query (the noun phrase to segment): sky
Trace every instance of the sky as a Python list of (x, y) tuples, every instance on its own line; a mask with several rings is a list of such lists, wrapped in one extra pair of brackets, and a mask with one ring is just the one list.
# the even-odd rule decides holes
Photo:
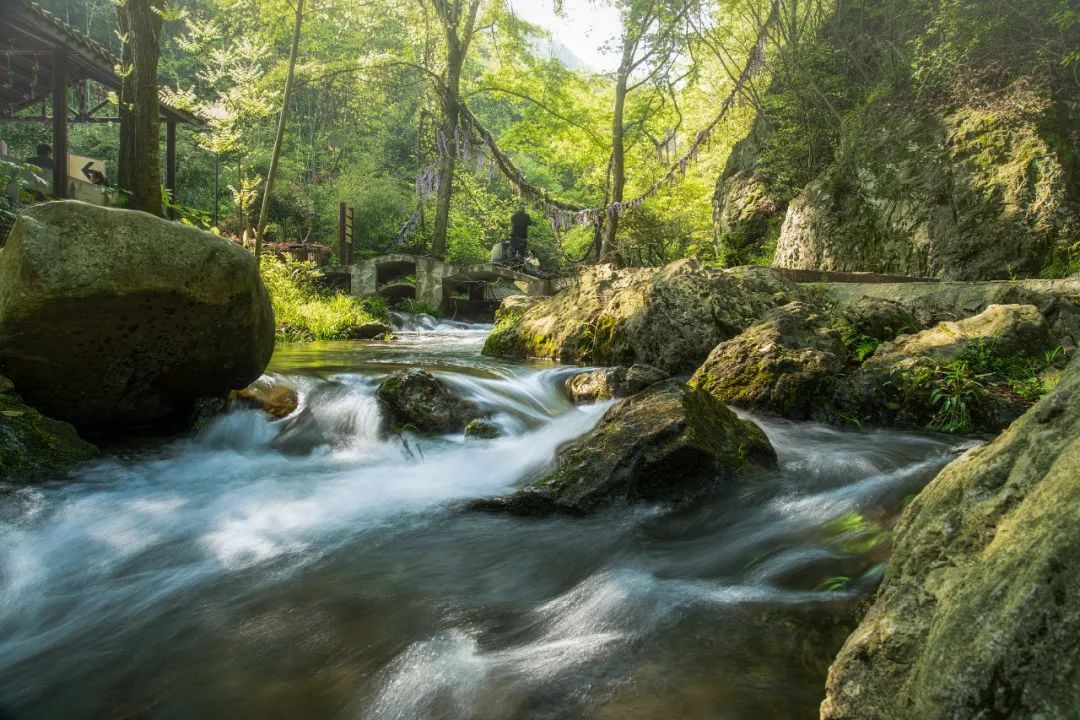
[(620, 24), (617, 11), (605, 3), (588, 0), (563, 0), (564, 17), (560, 18), (554, 14), (552, 0), (510, 0), (510, 6), (520, 18), (545, 28), (552, 33), (554, 42), (564, 46), (591, 69), (598, 72), (606, 72), (614, 70), (618, 63), (618, 58), (611, 54), (601, 53), (601, 47), (620, 31)]

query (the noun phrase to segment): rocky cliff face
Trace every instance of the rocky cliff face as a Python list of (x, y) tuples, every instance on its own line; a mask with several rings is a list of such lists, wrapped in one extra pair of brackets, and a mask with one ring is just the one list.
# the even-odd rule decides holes
[(1080, 364), (1073, 361), (1060, 385), (994, 442), (953, 462), (913, 501), (898, 524), (892, 560), (877, 599), (832, 666), (820, 717), (826, 720), (1024, 718), (1072, 718), (1080, 716), (1080, 643), (1080, 552), (1080, 507), (1075, 500), (1080, 487)]
[(1067, 253), (1075, 240), (1078, 216), (1071, 179), (1059, 152), (1040, 133), (1040, 126), (1054, 110), (1050, 97), (1013, 90), (978, 106), (963, 106), (950, 112), (924, 111), (914, 102), (903, 107), (888, 102), (866, 108), (844, 126), (836, 159), (790, 203), (779, 233), (773, 264), (782, 267), (848, 271), (865, 269), (924, 277), (975, 279), (1038, 275), (1057, 258)]
[[(951, 16), (945, 4), (910, 0), (886, 0), (881, 3), (845, 2), (801, 50), (805, 59), (800, 70), (779, 74), (760, 102), (761, 111), (751, 134), (736, 147), (718, 184), (714, 199), (716, 236), (728, 263), (771, 262), (777, 267), (876, 272), (955, 279), (996, 279), (1070, 274), (1080, 268), (1076, 237), (1080, 224), (1080, 108), (1076, 78), (1052, 58), (1055, 46), (1080, 43), (1077, 26), (1059, 27), (1058, 6), (1049, 0), (1033, 0), (1018, 11), (989, 2), (973, 4)], [(867, 28), (865, 35), (852, 34), (851, 27)]]

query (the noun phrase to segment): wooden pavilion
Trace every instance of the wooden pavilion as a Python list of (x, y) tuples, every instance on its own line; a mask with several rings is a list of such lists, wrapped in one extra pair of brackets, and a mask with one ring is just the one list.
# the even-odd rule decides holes
[[(89, 107), (87, 85), (90, 80), (119, 93), (123, 81), (118, 74), (121, 62), (103, 46), (67, 24), (31, 0), (0, 0), (0, 122), (43, 122), (52, 124), (53, 170), (53, 196), (60, 198), (68, 197), (68, 123), (102, 123), (119, 122), (119, 118), (102, 116), (101, 112), (110, 106), (108, 99)], [(176, 142), (177, 122), (201, 127), (205, 124), (193, 114), (161, 103), (160, 109), (161, 118), (166, 128), (166, 187), (176, 201)], [(41, 114), (27, 114), (26, 109), (41, 105)], [(46, 114), (50, 97), (53, 110), (51, 118)]]

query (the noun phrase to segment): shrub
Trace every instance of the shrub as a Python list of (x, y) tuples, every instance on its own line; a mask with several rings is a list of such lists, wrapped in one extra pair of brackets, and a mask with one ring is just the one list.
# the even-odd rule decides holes
[(288, 342), (343, 339), (347, 338), (351, 327), (372, 322), (389, 322), (388, 305), (384, 299), (376, 297), (358, 298), (342, 293), (332, 293), (321, 290), (318, 285), (319, 274), (314, 263), (283, 260), (267, 253), (262, 259), (262, 276), (270, 296), (275, 315), (279, 339)]
[(411, 298), (406, 298), (398, 307), (397, 309), (410, 314), (417, 315), (423, 314), (435, 317), (441, 317), (442, 313), (438, 306), (419, 300)]

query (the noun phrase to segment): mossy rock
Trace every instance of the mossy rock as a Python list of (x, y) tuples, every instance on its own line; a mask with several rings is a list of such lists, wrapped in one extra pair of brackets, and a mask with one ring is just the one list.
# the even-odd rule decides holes
[(791, 201), (778, 239), (774, 262), (779, 267), (848, 271), (866, 271), (967, 280), (1038, 276), (1059, 257), (1071, 254), (1080, 217), (1075, 189), (1070, 187), (1068, 160), (1046, 137), (1054, 106), (1047, 91), (1019, 85), (997, 93), (993, 108), (961, 104), (942, 111), (910, 99), (890, 99), (868, 105), (851, 115), (842, 127), (835, 161)]
[[(1052, 344), (1045, 319), (1033, 305), (992, 305), (981, 313), (957, 322), (944, 322), (921, 332), (903, 336), (882, 345), (858, 369), (837, 383), (831, 406), (823, 414), (836, 413), (831, 419), (848, 418), (862, 424), (915, 428), (929, 428), (965, 432), (998, 432), (1021, 415), (1031, 405), (1027, 401), (991, 384), (994, 379), (980, 377), (981, 370), (967, 361), (966, 354), (976, 347), (985, 346), (1002, 357), (1025, 355), (1038, 356), (1050, 350)], [(947, 424), (942, 423), (945, 400), (952, 395), (961, 404)]]
[(94, 446), (82, 440), (71, 425), (46, 417), (33, 408), (25, 405), (17, 395), (9, 391), (0, 393), (0, 480), (19, 482), (48, 480), (58, 477), (79, 463), (93, 458), (98, 451)]
[(13, 380), (27, 402), (52, 417), (72, 423), (82, 431), (107, 432), (169, 428), (185, 421), (198, 397), (222, 396), (259, 378), (269, 361), (274, 347), (274, 320), (269, 298), (251, 254), (228, 240), (201, 230), (136, 211), (105, 208), (74, 201), (60, 201), (31, 206), (19, 215), (0, 256), (0, 369)]
[(418, 368), (394, 372), (377, 387), (376, 397), (384, 416), (384, 420), (392, 430), (408, 426), (420, 433), (443, 434), (463, 430), (471, 418), (477, 417), (478, 411), (473, 403), (457, 396), (441, 381), (430, 373)]
[(612, 406), (592, 432), (559, 450), (556, 471), (511, 496), (473, 502), (472, 509), (527, 515), (569, 514), (584, 515), (609, 507), (641, 502), (688, 503), (716, 487), (776, 466), (776, 454), (762, 430), (756, 424), (738, 419), (731, 410), (706, 393), (692, 389), (678, 380), (668, 379)]
[(604, 400), (629, 397), (668, 377), (668, 373), (648, 365), (638, 364), (629, 367), (621, 366), (590, 371), (571, 377), (566, 383), (567, 393), (576, 404), (592, 403)]
[(844, 369), (844, 351), (838, 334), (828, 326), (825, 319), (806, 304), (797, 302), (770, 311), (761, 321), (734, 338), (718, 345), (690, 380), (690, 385), (707, 392), (722, 402), (753, 410), (801, 420), (811, 417), (813, 411), (830, 397), (836, 378)]
[(571, 286), (552, 297), (523, 308), (509, 309), (501, 316), (483, 348), (486, 355), (513, 358), (546, 358), (569, 362), (607, 366), (648, 364), (670, 374), (690, 372), (701, 363), (716, 344), (741, 332), (769, 309), (801, 296), (802, 290), (776, 272), (762, 268), (741, 268), (726, 272), (688, 259), (657, 268), (619, 269), (606, 265), (587, 267)]
[(502, 429), (495, 423), (486, 419), (475, 419), (468, 423), (464, 432), (466, 439), (474, 439), (478, 440), (487, 439), (495, 439), (501, 437), (503, 433)]
[(891, 561), (875, 601), (830, 668), (821, 716), (825, 720), (975, 720), (985, 718), (1080, 718), (1080, 642), (1080, 504), (1080, 363), (1073, 361), (1057, 387), (993, 442), (955, 460), (908, 506), (895, 529)]

